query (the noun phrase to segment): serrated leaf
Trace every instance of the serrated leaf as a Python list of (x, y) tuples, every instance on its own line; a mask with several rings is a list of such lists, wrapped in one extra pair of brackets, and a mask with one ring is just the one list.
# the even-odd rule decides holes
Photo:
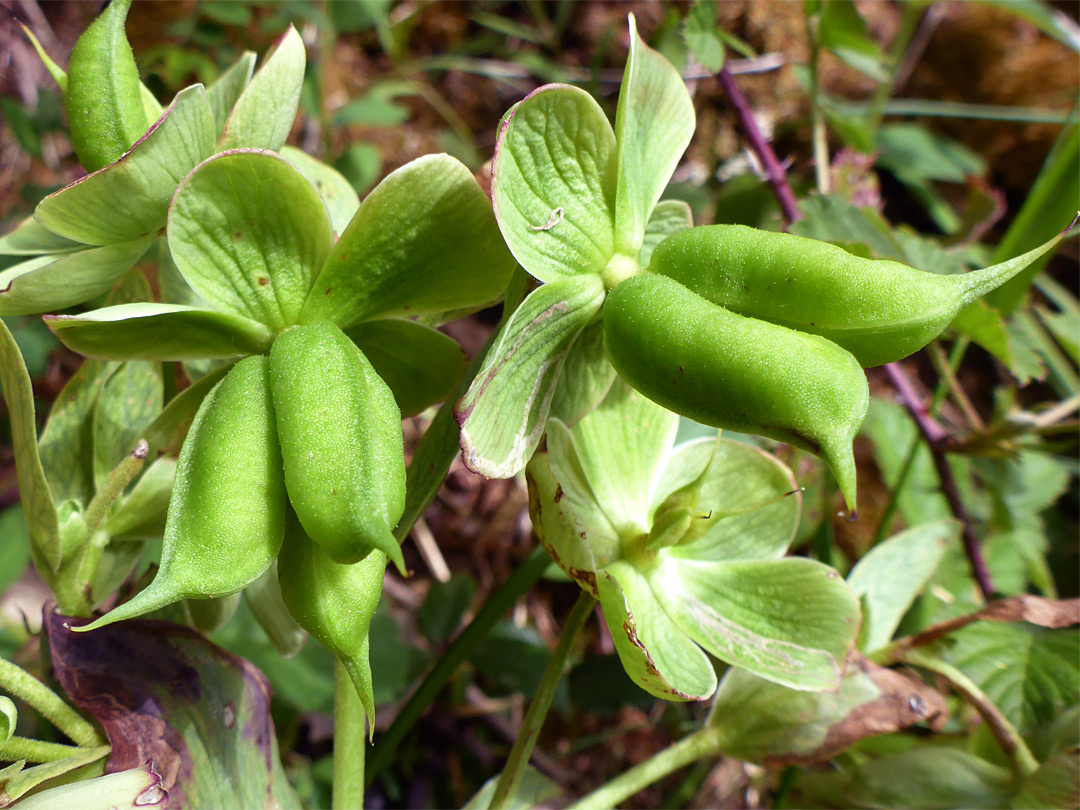
[(1072, 629), (1049, 630), (1025, 624), (979, 622), (954, 634), (956, 642), (947, 657), (981, 688), (1010, 721), (1024, 734), (1053, 720), (1062, 710), (1080, 703), (1080, 636)]
[(883, 808), (925, 808), (929, 810), (944, 810), (948, 808), (998, 808), (1008, 806), (1011, 793), (1012, 774), (1007, 770), (959, 749), (936, 746), (921, 746), (911, 750), (866, 762), (855, 769), (844, 792), (847, 799), (862, 807)]
[(1004, 321), (999, 313), (991, 308), (983, 300), (978, 300), (960, 312), (952, 322), (951, 328), (967, 336), (998, 359), (1007, 367), (1012, 367), (1013, 360), (1009, 337)]
[(107, 380), (101, 390), (94, 409), (93, 424), (94, 439), (93, 452), (95, 487), (100, 489), (108, 475), (133, 449), (142, 432), (159, 413), (163, 405), (163, 372), (159, 363), (124, 363)]
[(276, 330), (294, 324), (333, 243), (332, 229), (327, 209), (314, 185), (294, 166), (276, 153), (259, 150), (223, 152), (199, 165), (177, 188), (168, 217), (168, 247), (178, 269), (197, 294), (216, 308), (259, 321)]
[(156, 304), (125, 304), (101, 309), (75, 316), (47, 316), (46, 321), (64, 344), (87, 357), (121, 360), (154, 360), (158, 361), (223, 358), (262, 353), (268, 350), (273, 338), (273, 332), (263, 324), (239, 316), (176, 305)]
[(771, 766), (814, 763), (829, 759), (859, 740), (870, 736), (890, 733), (920, 722), (929, 722), (948, 714), (944, 696), (916, 679), (876, 665), (860, 657), (849, 664), (836, 692), (806, 692), (789, 689), (737, 668), (730, 669), (722, 679), (711, 709), (708, 724), (719, 731), (719, 749), (726, 755), (740, 760)]
[(301, 323), (330, 319), (344, 329), (362, 321), (398, 316), (409, 317), (480, 305), (495, 300), (505, 287), (515, 266), (499, 235), (489, 201), (467, 168), (446, 154), (425, 156), (409, 163), (387, 176), (365, 199), (329, 255), (303, 309)]
[(253, 52), (245, 51), (238, 60), (223, 73), (207, 89), (216, 128), (216, 138), (220, 137), (231, 112), (251, 78), (256, 60), (256, 56)]
[(661, 195), (693, 135), (696, 123), (692, 101), (679, 73), (663, 56), (648, 47), (638, 34), (633, 14), (629, 15), (631, 47), (620, 92), (615, 126), (618, 172), (615, 211), (615, 250), (636, 260), (642, 245), (647, 223)]
[(291, 163), (315, 186), (327, 208), (334, 233), (338, 235), (342, 234), (359, 207), (360, 201), (358, 194), (349, 181), (335, 169), (294, 147), (286, 146), (281, 149), (281, 155)]
[(956, 520), (943, 520), (911, 528), (875, 546), (860, 560), (848, 577), (848, 585), (862, 601), (862, 625), (858, 647), (864, 652), (872, 652), (888, 644), (904, 614), (936, 570), (948, 546), (958, 543), (961, 526)]
[(0, 315), (36, 314), (64, 309), (97, 297), (112, 288), (151, 246), (154, 237), (150, 236), (126, 242), (59, 255), (50, 255), (29, 259), (0, 272)]
[(263, 63), (240, 95), (227, 119), (219, 141), (219, 149), (258, 148), (277, 150), (283, 146), (291, 129), (298, 108), (306, 61), (304, 43), (292, 24), (265, 56)]
[(389, 386), (402, 413), (403, 418), (414, 415), (436, 402), (444, 401), (452, 392), (464, 373), (466, 362), (462, 349), (453, 339), (437, 330), (412, 321), (386, 319), (359, 324), (346, 330), (346, 334), (360, 347), (380, 377)]
[(61, 563), (61, 548), (55, 503), (39, 457), (32, 384), (15, 340), (6, 326), (0, 321), (0, 384), (9, 415), (11, 437), (15, 458), (17, 479), (33, 553), (56, 571)]
[(596, 101), (585, 91), (566, 85), (547, 85), (530, 94), (512, 110), (500, 128), (492, 171), (492, 195), (496, 217), (506, 243), (519, 263), (535, 277), (548, 283), (562, 276), (601, 272), (615, 252), (614, 225), (618, 160), (614, 131)]
[(35, 210), (34, 217), (44, 227), (61, 236), (90, 245), (108, 245), (156, 235), (165, 226), (169, 202), (178, 184), (190, 170), (214, 151), (213, 114), (205, 91), (200, 84), (179, 92), (169, 109), (122, 158), (45, 198)]
[(695, 0), (685, 20), (683, 31), (684, 40), (697, 62), (710, 73), (717, 73), (724, 67), (725, 51), (724, 43), (717, 34), (716, 28), (717, 16), (715, 3), (711, 0)]
[(65, 238), (51, 232), (31, 217), (22, 220), (15, 228), (0, 239), (0, 255), (17, 255), (36, 256), (42, 254), (68, 253), (85, 249), (85, 245)]
[(657, 245), (669, 236), (693, 226), (692, 212), (689, 205), (685, 201), (672, 199), (659, 202), (653, 210), (646, 227), (639, 255), (639, 263), (642, 268), (648, 268), (653, 251)]
[(540, 286), (525, 299), (504, 327), (468, 391), (453, 410), (460, 428), (463, 459), (469, 468), (488, 477), (507, 478), (522, 470), (536, 448), (545, 429), (551, 401), (567, 354), (580, 333), (601, 307), (604, 299), (603, 284), (597, 276), (585, 275), (566, 278)]

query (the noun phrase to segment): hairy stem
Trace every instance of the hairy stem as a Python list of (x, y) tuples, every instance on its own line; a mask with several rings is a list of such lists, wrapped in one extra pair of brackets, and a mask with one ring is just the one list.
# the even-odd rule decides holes
[(692, 734), (672, 745), (571, 805), (567, 810), (608, 810), (646, 787), (671, 773), (704, 757), (719, 755), (718, 734), (715, 728), (708, 727)]
[(581, 591), (567, 621), (555, 650), (544, 673), (536, 694), (526, 714), (490, 804), (491, 810), (502, 810), (515, 793), (523, 775), (551, 704), (557, 685), (561, 679), (572, 644), (596, 604), (596, 600), (585, 591)]
[(39, 680), (15, 664), (0, 657), (0, 687), (11, 696), (21, 699), (36, 710), (80, 747), (96, 747), (102, 745), (104, 740), (93, 725), (82, 717), (69, 705)]
[(365, 783), (364, 776), (367, 738), (366, 729), (366, 713), (349, 675), (340, 661), (335, 661), (335, 684), (332, 810), (357, 810), (363, 807)]
[(83, 750), (79, 747), (43, 741), (13, 735), (6, 744), (0, 747), (0, 761), (13, 762), (23, 760), (34, 763), (42, 763), (62, 760), (79, 753)]

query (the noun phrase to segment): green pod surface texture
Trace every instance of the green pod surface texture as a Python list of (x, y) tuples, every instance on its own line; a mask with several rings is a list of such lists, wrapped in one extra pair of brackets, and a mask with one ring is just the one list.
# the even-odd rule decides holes
[(403, 556), (393, 531), (405, 508), (405, 466), (400, 413), (392, 393), (357, 346), (336, 325), (324, 322), (290, 329), (276, 340), (270, 352), (271, 384), (288, 496), (304, 530), (337, 563), (356, 563), (374, 548), (384, 552), (404, 575)]
[(852, 353), (864, 368), (894, 362), (916, 352), (940, 334), (961, 310), (1017, 273), (1051, 247), (1051, 243), (1016, 259), (981, 270), (955, 275), (944, 275), (918, 270), (894, 261), (872, 260), (855, 256), (838, 246), (800, 236), (763, 231), (739, 225), (715, 225), (689, 229), (663, 240), (652, 254), (650, 270), (674, 279), (702, 297), (736, 313), (828, 338)]
[(124, 27), (131, 0), (114, 0), (80, 37), (74, 47), (69, 64), (67, 88), (64, 101), (70, 128), (72, 144), (81, 163), (88, 172), (94, 172), (119, 159), (146, 131), (149, 125), (144, 108), (138, 71), (131, 48), (126, 38)]
[(205, 398), (195, 417), (180, 454), (165, 527), (160, 569), (150, 586), (100, 619), (77, 630), (88, 630), (158, 609), (181, 599), (221, 597), (239, 591), (258, 578), (274, 562), (283, 541), (285, 510), (285, 488), (269, 384), (269, 363), (266, 357), (254, 356), (240, 361)]
[[(278, 562), (278, 576), (282, 599), (297, 624), (331, 651), (343, 664), (351, 679), (369, 718), (374, 718), (375, 709), (369, 657), (369, 626), (380, 598), (387, 557), (381, 551), (373, 551), (357, 563), (341, 564), (335, 562), (306, 535), (296, 516), (289, 512), (284, 542)], [(373, 721), (368, 725), (373, 734)]]
[(616, 370), (632, 386), (659, 405), (707, 425), (770, 437), (822, 456), (834, 473), (850, 510), (856, 510), (856, 475), (852, 443), (869, 406), (869, 392), (864, 372), (851, 354), (824, 338), (735, 314), (705, 300), (670, 278), (648, 274), (627, 279), (612, 290), (604, 307), (605, 347)]

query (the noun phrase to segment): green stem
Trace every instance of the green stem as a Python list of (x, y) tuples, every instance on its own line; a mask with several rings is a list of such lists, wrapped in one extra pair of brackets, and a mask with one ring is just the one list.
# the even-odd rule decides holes
[(6, 744), (0, 747), (0, 761), (13, 762), (24, 760), (28, 762), (39, 763), (58, 761), (80, 753), (83, 749), (79, 747), (43, 741), (13, 735)]
[(888, 80), (881, 83), (876, 88), (869, 107), (869, 129), (873, 133), (872, 140), (875, 144), (886, 105), (895, 88), (901, 66), (906, 52), (923, 13), (922, 7), (918, 4), (904, 4), (900, 26), (890, 49), (890, 71)]
[(926, 669), (943, 677), (962, 698), (978, 712), (1011, 762), (1014, 772), (1022, 778), (1038, 770), (1039, 764), (1027, 746), (1019, 732), (981, 689), (958, 669), (939, 659), (912, 648), (903, 654), (903, 661)]
[(342, 663), (335, 660), (335, 688), (332, 810), (362, 810), (365, 785), (364, 778), (367, 737), (365, 711), (351, 679)]
[(828, 137), (824, 112), (821, 102), (821, 92), (819, 70), (820, 47), (817, 29), (821, 13), (807, 14), (807, 27), (810, 44), (810, 61), (809, 65), (812, 123), (812, 137), (817, 191), (822, 194), (828, 194), (831, 189), (830, 164), (828, 148)]
[(489, 806), (491, 810), (500, 810), (507, 806), (519, 785), (544, 722), (558, 684), (561, 679), (572, 644), (596, 604), (596, 600), (588, 593), (582, 590), (570, 614), (555, 650), (546, 668), (534, 698), (526, 714)]
[(18, 698), (30, 705), (79, 746), (90, 748), (102, 745), (104, 740), (93, 725), (82, 717), (68, 704), (36, 678), (15, 664), (0, 657), (0, 687), (10, 695)]
[(366, 782), (369, 786), (376, 775), (389, 764), (397, 747), (437, 695), (479, 643), (486, 637), (494, 626), (540, 577), (551, 562), (543, 548), (537, 548), (491, 596), (469, 624), (449, 646), (400, 711), (391, 725), (376, 743), (368, 763)]
[(108, 475), (105, 481), (88, 505), (85, 515), (88, 536), (92, 536), (99, 526), (116, 500), (141, 470), (149, 453), (149, 445), (145, 439), (140, 439), (133, 451), (127, 455)]
[(720, 755), (718, 733), (715, 728), (707, 727), (687, 737), (667, 748), (571, 805), (567, 810), (608, 810), (656, 781), (681, 768), (707, 756)]

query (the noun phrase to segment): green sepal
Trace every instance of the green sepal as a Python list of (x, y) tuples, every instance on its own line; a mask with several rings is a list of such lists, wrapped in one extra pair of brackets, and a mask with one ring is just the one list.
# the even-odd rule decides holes
[(317, 279), (302, 313), (300, 323), (330, 320), (344, 328), (363, 321), (396, 316), (411, 317), (485, 304), (499, 298), (513, 271), (515, 265), (499, 234), (488, 199), (468, 169), (455, 158), (443, 154), (420, 157), (390, 174), (367, 196), (336, 244)]
[(163, 116), (121, 158), (45, 198), (35, 209), (34, 218), (47, 229), (61, 236), (90, 245), (108, 245), (156, 235), (165, 226), (169, 202), (179, 182), (198, 164), (214, 152), (213, 115), (205, 89), (199, 84), (180, 91)]
[(693, 227), (692, 213), (689, 205), (684, 201), (672, 199), (659, 202), (654, 208), (646, 226), (638, 258), (640, 266), (644, 269), (648, 269), (653, 251), (657, 245), (669, 236)]
[(120, 500), (105, 525), (106, 533), (114, 540), (144, 540), (161, 537), (164, 531), (166, 514), (175, 479), (177, 460), (169, 456), (162, 456), (154, 461), (138, 480), (127, 495)]
[(275, 650), (285, 659), (297, 654), (303, 646), (308, 634), (294, 619), (284, 602), (279, 581), (278, 563), (276, 559), (269, 569), (244, 589), (243, 596), (252, 613), (266, 634)]
[(540, 286), (524, 300), (504, 327), (468, 391), (453, 409), (460, 428), (463, 459), (468, 468), (490, 478), (508, 478), (522, 470), (538, 445), (546, 425), (551, 402), (567, 355), (578, 336), (599, 310), (604, 300), (604, 285), (596, 275), (583, 275), (565, 278)]
[(257, 55), (250, 51), (244, 51), (238, 60), (220, 75), (206, 90), (211, 104), (216, 131), (215, 138), (220, 138), (229, 115), (251, 79)]
[(42, 254), (62, 254), (83, 250), (87, 247), (83, 244), (57, 235), (45, 228), (31, 216), (20, 222), (15, 228), (0, 239), (0, 255), (29, 256), (38, 256)]
[(342, 234), (360, 206), (360, 199), (352, 184), (336, 169), (308, 155), (301, 150), (291, 146), (284, 146), (280, 151), (281, 156), (294, 165), (317, 189), (328, 211), (332, 227), (336, 236)]
[(608, 361), (603, 343), (603, 320), (597, 319), (588, 325), (573, 344), (566, 358), (562, 375), (556, 387), (551, 406), (551, 416), (571, 426), (598, 406), (608, 394), (617, 376), (615, 370)]
[(586, 273), (600, 273), (614, 254), (614, 221), (617, 161), (615, 135), (607, 118), (595, 100), (586, 91), (567, 85), (554, 84), (541, 87), (517, 105), (505, 119), (500, 129), (492, 170), (492, 195), (496, 217), (506, 243), (519, 263), (533, 276), (548, 283), (560, 277)]
[(11, 699), (5, 696), (0, 696), (0, 750), (10, 740), (14, 733), (17, 720), (17, 710), (15, 705)]
[(129, 362), (121, 365), (105, 382), (96, 401), (93, 416), (93, 460), (95, 488), (100, 490), (110, 472), (133, 450), (143, 431), (159, 413), (163, 405), (163, 372), (160, 363)]
[(117, 360), (176, 361), (235, 357), (268, 351), (273, 339), (273, 332), (263, 324), (240, 316), (183, 306), (147, 303), (113, 306), (74, 316), (46, 316), (45, 321), (65, 345), (84, 356)]

